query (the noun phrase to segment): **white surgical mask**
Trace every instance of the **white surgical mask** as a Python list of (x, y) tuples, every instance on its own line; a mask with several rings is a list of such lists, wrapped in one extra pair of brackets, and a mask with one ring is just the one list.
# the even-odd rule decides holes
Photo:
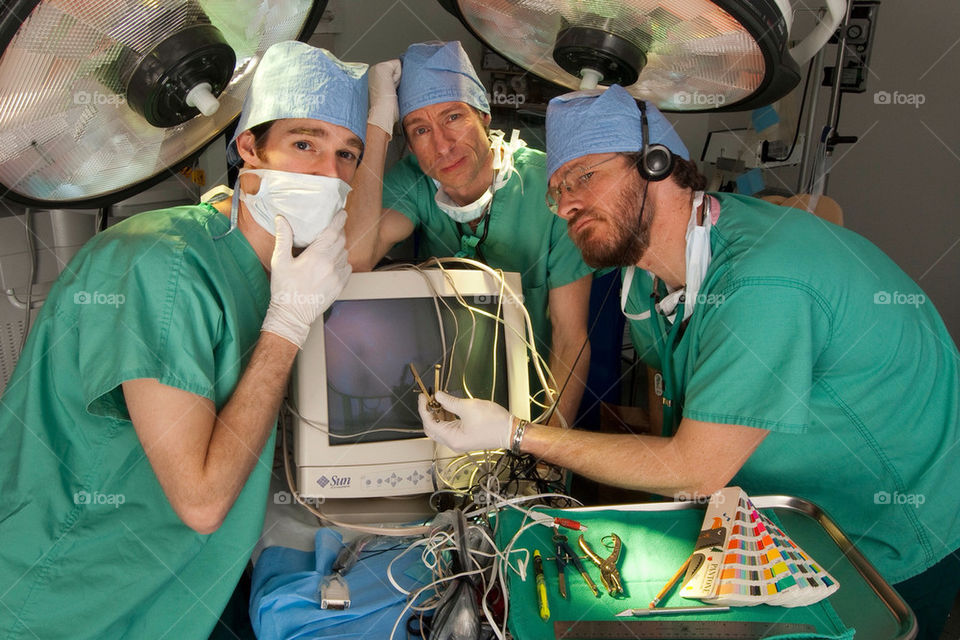
[[(685, 286), (672, 292), (657, 304), (658, 309), (667, 316), (671, 323), (676, 320), (674, 311), (682, 295), (684, 299), (684, 321), (691, 316), (695, 307), (701, 286), (709, 266), (712, 256), (710, 244), (710, 232), (712, 221), (710, 198), (707, 196), (702, 225), (697, 225), (697, 209), (704, 201), (704, 192), (695, 192), (694, 198), (686, 235), (685, 259), (686, 263)], [(621, 310), (626, 317), (633, 320), (643, 320), (650, 317), (650, 310), (637, 314), (626, 313), (625, 308), (635, 270), (633, 265), (626, 270), (621, 292)]]
[(710, 241), (710, 232), (712, 225), (712, 218), (709, 196), (704, 207), (703, 224), (697, 225), (697, 210), (705, 197), (703, 192), (696, 192), (686, 234), (686, 247), (685, 251), (686, 267), (686, 277), (684, 313), (684, 320), (688, 319), (692, 313), (698, 300), (701, 286), (705, 278), (712, 256)]
[(461, 206), (455, 204), (445, 192), (438, 182), (435, 197), (435, 201), (438, 207), (454, 221), (460, 223), (468, 223), (478, 219), (484, 214), (486, 208), (492, 199), (493, 195), (493, 191), (492, 187), (487, 189), (478, 199), (471, 203)]
[(256, 194), (245, 193), (237, 184), (239, 196), (257, 224), (272, 235), (276, 234), (274, 217), (281, 214), (291, 226), (293, 233), (293, 246), (299, 248), (306, 247), (314, 241), (343, 207), (351, 187), (340, 178), (266, 169), (242, 169), (238, 174), (253, 174), (260, 177), (260, 187)]
[(504, 141), (503, 132), (494, 130), (490, 132), (491, 149), (493, 154), (493, 167), (494, 175), (492, 184), (478, 199), (471, 203), (462, 206), (458, 205), (447, 195), (439, 181), (434, 180), (437, 190), (435, 196), (435, 202), (440, 209), (456, 222), (461, 223), (473, 222), (483, 216), (489, 206), (495, 192), (507, 183), (515, 169), (513, 165), (513, 155), (516, 150), (527, 145), (524, 141), (519, 139), (519, 130), (513, 130), (510, 141)]

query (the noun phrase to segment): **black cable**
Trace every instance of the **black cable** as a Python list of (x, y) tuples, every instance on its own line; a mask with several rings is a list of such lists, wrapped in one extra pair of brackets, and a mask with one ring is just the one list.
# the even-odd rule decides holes
[[(494, 196), (492, 196), (485, 209), (478, 223), (483, 225), (483, 230), (474, 248), (475, 256), (486, 265), (487, 261), (484, 256), (481, 247), (487, 237), (490, 225), (490, 220), (489, 218)], [(461, 242), (465, 234), (463, 227), (463, 223), (458, 223), (458, 229)]]
[[(559, 402), (570, 380), (573, 376), (575, 368), (598, 323), (602, 314), (598, 313), (591, 326), (588, 330), (587, 335), (578, 352), (561, 387), (556, 396), (555, 402), (550, 411), (545, 418), (545, 422), (549, 420), (553, 413), (559, 405)], [(617, 280), (613, 279), (599, 307), (600, 309), (604, 308)], [(574, 422), (577, 416), (572, 416)]]
[(776, 157), (769, 157), (769, 160), (776, 162), (783, 162), (789, 159), (793, 153), (798, 139), (804, 112), (807, 92), (815, 58), (814, 56), (809, 63), (801, 99), (800, 111), (797, 118), (797, 123), (795, 132), (791, 146), (785, 157), (778, 158)]

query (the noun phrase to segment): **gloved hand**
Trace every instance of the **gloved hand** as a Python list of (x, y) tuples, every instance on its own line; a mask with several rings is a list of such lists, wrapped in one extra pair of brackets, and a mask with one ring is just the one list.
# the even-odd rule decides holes
[(445, 409), (460, 417), (454, 420), (437, 422), (427, 407), (427, 400), (425, 394), (419, 394), (418, 407), (424, 430), (429, 437), (452, 450), (458, 452), (492, 449), (510, 449), (514, 418), (506, 409), (495, 403), (487, 400), (458, 398), (441, 391), (436, 394), (436, 399)]
[(271, 262), (271, 299), (261, 330), (276, 334), (302, 348), (312, 324), (333, 302), (342, 290), (351, 272), (345, 248), (345, 236), (343, 230), (347, 214), (345, 210), (341, 210), (322, 233), (296, 257), (292, 256), (293, 231), (286, 219), (279, 215), (275, 218), (276, 240)]
[(368, 124), (372, 124), (382, 129), (392, 138), (393, 128), (399, 117), (397, 90), (401, 74), (401, 64), (398, 58), (374, 64), (368, 71), (369, 101)]

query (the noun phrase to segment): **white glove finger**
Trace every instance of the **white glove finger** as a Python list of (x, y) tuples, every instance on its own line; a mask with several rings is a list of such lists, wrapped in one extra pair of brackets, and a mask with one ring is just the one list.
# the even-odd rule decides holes
[(341, 209), (331, 220), (327, 226), (317, 237), (312, 244), (320, 244), (324, 246), (333, 246), (335, 240), (340, 239), (345, 245), (345, 239), (344, 228), (347, 215), (345, 210)]
[(333, 267), (335, 273), (344, 281), (349, 277), (352, 272), (352, 268), (349, 263), (347, 251), (343, 248), (337, 255)]
[(393, 85), (394, 90), (398, 87), (401, 71), (401, 64), (399, 59), (394, 58), (374, 64), (370, 69), (369, 74), (369, 81), (374, 89), (387, 89), (386, 81)]
[(310, 250), (310, 254), (317, 254), (329, 256), (332, 262), (336, 261), (342, 253), (346, 254), (346, 243), (344, 235), (342, 233), (336, 236), (320, 236), (303, 251)]
[(346, 244), (346, 239), (342, 229), (338, 230), (337, 229), (331, 230), (329, 227), (322, 232), (304, 249), (303, 253), (336, 255), (345, 250)]
[(445, 447), (454, 451), (460, 452), (469, 449), (462, 446), (458, 441), (457, 437), (460, 432), (459, 425), (459, 421), (436, 421), (428, 409), (426, 397), (420, 393), (418, 400), (418, 408), (423, 426), (424, 432), (428, 437)]
[(279, 215), (274, 218), (275, 228), (275, 244), (273, 253), (271, 259), (271, 267), (288, 259), (292, 258), (292, 249), (293, 235), (291, 226), (283, 216)]
[(348, 264), (344, 264), (336, 269), (334, 273), (336, 280), (335, 286), (331, 287), (329, 301), (324, 307), (324, 311), (335, 301), (343, 290), (352, 272), (352, 267)]
[(340, 209), (331, 220), (328, 226), (324, 231), (331, 229), (342, 230), (344, 227), (347, 219), (348, 213), (345, 209)]
[(399, 59), (392, 59), (385, 62), (390, 71), (390, 77), (394, 84), (395, 89), (398, 87), (401, 76), (401, 63)]
[(423, 393), (418, 393), (418, 411), (423, 422), (430, 425), (436, 436), (437, 427), (441, 427), (442, 432), (451, 429), (460, 429), (461, 421), (456, 419), (447, 421), (442, 420), (438, 421), (430, 411), (428, 407), (428, 401)]
[(434, 397), (446, 410), (463, 418), (462, 412), (467, 409), (465, 400), (449, 394), (443, 391), (437, 391)]
[(429, 411), (427, 407), (427, 400), (425, 394), (419, 392), (418, 397), (418, 411), (425, 431), (429, 437), (428, 427), (432, 427), (435, 423), (433, 416)]

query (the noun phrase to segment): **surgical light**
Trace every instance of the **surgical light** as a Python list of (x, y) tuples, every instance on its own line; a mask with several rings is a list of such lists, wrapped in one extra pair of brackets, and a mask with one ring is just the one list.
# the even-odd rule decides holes
[(826, 43), (843, 17), (845, 0), (827, 0), (826, 15), (801, 43), (787, 50), (793, 15), (787, 0), (441, 0), (437, 0), (483, 42), (514, 63), (547, 80), (571, 89), (620, 84), (636, 97), (651, 101), (664, 111), (747, 110), (768, 104), (787, 94), (799, 82), (798, 64), (804, 63)]
[(3, 3), (0, 24), (0, 195), (30, 206), (45, 208), (99, 207), (119, 201), (158, 181), (201, 151), (235, 120), (260, 55), (272, 44), (283, 40), (304, 39), (313, 33), (327, 1), (291, 0), (23, 0)]

